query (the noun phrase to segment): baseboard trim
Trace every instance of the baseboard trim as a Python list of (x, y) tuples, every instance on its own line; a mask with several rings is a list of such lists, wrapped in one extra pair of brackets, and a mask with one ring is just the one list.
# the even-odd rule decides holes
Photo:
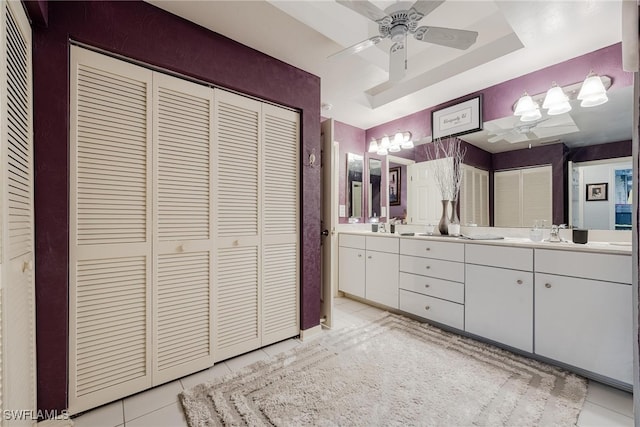
[(301, 330), (300, 333), (300, 340), (303, 341), (314, 338), (318, 336), (322, 333), (322, 327), (320, 324), (305, 330)]

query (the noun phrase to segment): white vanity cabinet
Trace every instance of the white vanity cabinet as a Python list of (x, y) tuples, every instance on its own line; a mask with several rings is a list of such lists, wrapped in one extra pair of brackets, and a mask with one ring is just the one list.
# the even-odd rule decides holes
[(628, 384), (632, 384), (633, 356), (631, 262), (631, 257), (627, 255), (597, 254), (536, 249), (535, 278), (535, 353), (542, 356), (596, 373)]
[(339, 290), (344, 292), (361, 298), (365, 298), (366, 240), (364, 236), (360, 236), (340, 233), (339, 238), (339, 264), (338, 268), (339, 272)]
[(418, 316), (462, 330), (464, 326), (464, 245), (456, 243), (403, 239), (400, 242), (400, 268), (399, 287), (400, 309)]
[(396, 309), (398, 308), (398, 297), (399, 239), (395, 237), (366, 236), (366, 274), (365, 299)]
[(475, 244), (466, 244), (465, 285), (466, 292), (465, 305), (465, 331), (528, 352), (533, 352), (533, 249), (495, 246)]

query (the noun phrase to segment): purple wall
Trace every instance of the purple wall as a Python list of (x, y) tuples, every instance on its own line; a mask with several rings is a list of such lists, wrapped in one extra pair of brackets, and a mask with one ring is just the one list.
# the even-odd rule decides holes
[(632, 141), (623, 141), (589, 146), (570, 149), (568, 157), (568, 161), (579, 162), (617, 158), (624, 157), (628, 157), (632, 156)]
[[(68, 184), (69, 38), (74, 40), (150, 64), (298, 109), (301, 113), (301, 154), (303, 158), (314, 149), (320, 153), (320, 82), (319, 78), (161, 10), (141, 1), (113, 2), (49, 2), (35, 9), (48, 12), (48, 27), (33, 27), (35, 183), (37, 334), (38, 362), (38, 408), (44, 410), (67, 408), (68, 230)], [(320, 324), (320, 169), (303, 166), (301, 170), (301, 328), (306, 329)]]

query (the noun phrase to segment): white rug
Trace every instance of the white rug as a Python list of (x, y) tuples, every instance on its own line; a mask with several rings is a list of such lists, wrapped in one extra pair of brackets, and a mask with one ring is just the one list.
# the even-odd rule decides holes
[(387, 314), (380, 319), (360, 327), (328, 333), (324, 337), (302, 345), (267, 362), (259, 362), (217, 381), (199, 385), (181, 393), (180, 398), (190, 426), (244, 425), (257, 426), (472, 426), (575, 426), (586, 395), (587, 382), (584, 378), (560, 369), (399, 316)]

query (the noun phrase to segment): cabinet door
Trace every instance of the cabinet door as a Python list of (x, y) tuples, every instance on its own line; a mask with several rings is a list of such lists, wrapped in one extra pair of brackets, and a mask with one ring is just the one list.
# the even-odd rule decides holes
[(69, 411), (76, 413), (142, 390), (151, 386), (151, 270), (152, 226), (151, 109), (152, 71), (76, 47), (71, 47), (71, 115), (70, 138), (69, 301)]
[(153, 311), (153, 382), (154, 386), (213, 365), (212, 278), (211, 262), (212, 240), (212, 141), (213, 91), (200, 85), (154, 72), (153, 80), (154, 90), (153, 140), (154, 154), (154, 228)]
[(577, 367), (630, 384), (632, 383), (633, 360), (632, 337), (632, 285), (536, 273), (535, 300), (535, 353)]
[(474, 265), (466, 265), (465, 326), (465, 331), (529, 352), (533, 352), (533, 273), (521, 271)]
[(365, 251), (361, 249), (357, 249), (344, 247), (339, 247), (339, 290), (358, 297), (365, 298)]
[(394, 254), (371, 251), (367, 251), (366, 268), (366, 287), (365, 298), (392, 308), (398, 308), (399, 304), (398, 298), (399, 266), (399, 254)]

